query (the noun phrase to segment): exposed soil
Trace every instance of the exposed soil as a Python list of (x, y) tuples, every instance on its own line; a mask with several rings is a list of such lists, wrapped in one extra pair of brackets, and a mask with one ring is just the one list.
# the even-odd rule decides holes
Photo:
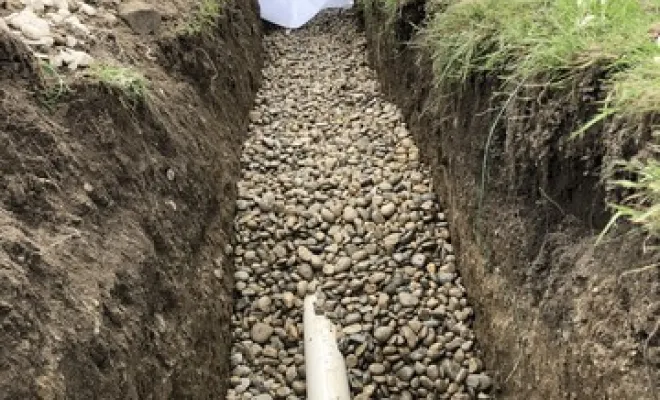
[[(201, 34), (181, 34), (165, 26), (160, 34), (137, 38), (129, 29), (116, 29), (112, 40), (126, 47), (124, 63), (145, 74), (151, 85), (147, 96), (134, 100), (121, 91), (91, 78), (62, 74), (58, 87), (65, 89), (48, 108), (42, 102), (52, 83), (25, 46), (12, 36), (0, 31), (0, 226), (0, 399), (106, 399), (223, 398), (229, 373), (231, 294), (233, 270), (230, 253), (240, 147), (247, 125), (247, 115), (260, 78), (261, 32), (256, 1), (227, 1), (215, 26)], [(112, 45), (100, 43), (96, 54), (114, 54)], [(177, 6), (167, 0), (161, 6)]]
[[(449, 210), (449, 221), (462, 275), (477, 310), (476, 335), (484, 345), (487, 367), (496, 370), (501, 399), (656, 399), (659, 393), (660, 339), (658, 331), (660, 289), (657, 268), (638, 268), (656, 264), (658, 255), (643, 253), (644, 237), (624, 228), (596, 247), (595, 240), (609, 217), (605, 201), (618, 193), (608, 193), (602, 183), (606, 161), (642, 151), (650, 134), (649, 121), (611, 121), (593, 128), (580, 140), (568, 141), (566, 135), (587, 121), (596, 109), (594, 100), (603, 97), (597, 82), (602, 73), (596, 68), (586, 72), (572, 87), (547, 91), (539, 85), (508, 106), (499, 125), (489, 133), (503, 102), (496, 95), (499, 83), (490, 77), (474, 76), (468, 84), (449, 93), (433, 89), (429, 54), (408, 45), (425, 16), (424, 1), (407, 1), (392, 24), (380, 9), (363, 16), (373, 65), (377, 69), (386, 92), (401, 106), (426, 163), (432, 167), (437, 192)], [(487, 151), (488, 161), (484, 170), (484, 155)]]

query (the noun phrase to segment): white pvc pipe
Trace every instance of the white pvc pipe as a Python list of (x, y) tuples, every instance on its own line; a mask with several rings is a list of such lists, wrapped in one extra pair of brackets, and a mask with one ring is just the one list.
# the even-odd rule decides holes
[(344, 359), (337, 346), (336, 339), (336, 328), (325, 316), (316, 314), (314, 305), (316, 301), (316, 295), (310, 295), (305, 298), (304, 305), (304, 318), (303, 322), (304, 334), (304, 347), (307, 393), (307, 400), (350, 400), (350, 392), (348, 383), (347, 372)]

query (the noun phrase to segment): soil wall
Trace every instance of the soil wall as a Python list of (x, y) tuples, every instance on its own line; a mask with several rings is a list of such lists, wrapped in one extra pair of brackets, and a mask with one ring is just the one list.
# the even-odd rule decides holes
[[(186, 34), (172, 30), (148, 39), (151, 61), (141, 65), (151, 81), (148, 95), (137, 99), (100, 81), (86, 78), (64, 79), (65, 89), (48, 108), (43, 101), (48, 90), (42, 69), (25, 46), (0, 29), (0, 279), (0, 399), (223, 399), (229, 372), (233, 275), (231, 241), (241, 143), (247, 127), (247, 118), (261, 74), (261, 28), (256, 0), (223, 0), (221, 15), (209, 30)], [(143, 41), (120, 31), (114, 36), (129, 43)]]
[(655, 399), (658, 394), (660, 356), (658, 330), (660, 302), (657, 268), (642, 268), (657, 262), (657, 256), (643, 254), (644, 237), (625, 228), (595, 247), (596, 238), (609, 218), (606, 202), (610, 195), (602, 183), (607, 161), (642, 150), (651, 132), (652, 117), (638, 121), (610, 121), (592, 128), (579, 140), (568, 140), (568, 134), (590, 119), (597, 109), (595, 101), (604, 96), (599, 84), (602, 74), (596, 67), (587, 71), (569, 87), (548, 90), (541, 79), (524, 89), (508, 104), (496, 95), (500, 83), (491, 76), (473, 76), (465, 86), (440, 93), (432, 84), (430, 53), (411, 44), (425, 17), (425, 1), (405, 1), (394, 21), (376, 7), (362, 12), (361, 19), (367, 33), (373, 66), (377, 69), (385, 92), (401, 106), (426, 162), (432, 168), (437, 194), (448, 208), (453, 242), (457, 246), (462, 273), (477, 310), (476, 327), (488, 366), (494, 373), (499, 386), (498, 399)]

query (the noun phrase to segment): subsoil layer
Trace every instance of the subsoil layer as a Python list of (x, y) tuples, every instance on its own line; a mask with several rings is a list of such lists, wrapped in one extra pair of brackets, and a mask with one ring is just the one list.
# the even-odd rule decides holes
[(596, 238), (609, 217), (605, 204), (608, 196), (602, 182), (604, 160), (631, 155), (643, 147), (649, 135), (648, 121), (610, 121), (592, 129), (578, 141), (568, 141), (565, 136), (590, 119), (596, 109), (594, 101), (604, 96), (598, 84), (601, 73), (596, 69), (588, 71), (571, 87), (558, 90), (531, 89), (507, 108), (499, 125), (490, 130), (503, 103), (495, 96), (499, 83), (488, 76), (474, 76), (462, 87), (448, 94), (433, 88), (430, 53), (410, 45), (425, 17), (425, 1), (407, 1), (393, 22), (377, 7), (361, 16), (370, 45), (370, 58), (388, 95), (401, 107), (425, 161), (432, 169), (436, 191), (447, 207), (453, 242), (457, 247), (458, 264), (476, 310), (476, 335), (483, 344), (487, 367), (495, 371), (502, 399), (656, 399), (659, 393), (660, 339), (658, 331), (660, 289), (655, 256), (643, 253), (644, 236), (623, 229), (596, 247)]
[[(233, 271), (230, 250), (240, 148), (247, 125), (247, 116), (260, 78), (261, 30), (256, 1), (226, 1), (215, 24), (195, 33), (165, 28), (159, 34), (136, 37), (127, 29), (119, 29), (113, 37), (135, 55), (143, 55), (133, 66), (149, 80), (148, 94), (138, 98), (90, 77), (62, 75), (57, 88), (64, 88), (53, 101), (51, 82), (26, 47), (14, 37), (0, 31), (0, 305), (0, 399), (215, 399), (224, 397), (229, 370), (231, 296)], [(149, 55), (139, 49), (149, 46)]]

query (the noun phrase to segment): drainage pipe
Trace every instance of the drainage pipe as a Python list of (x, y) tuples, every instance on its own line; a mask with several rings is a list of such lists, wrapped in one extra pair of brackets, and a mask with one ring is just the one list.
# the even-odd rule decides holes
[(336, 339), (337, 328), (323, 315), (317, 315), (315, 309), (316, 295), (308, 295), (304, 301), (304, 316), (303, 320), (304, 336), (304, 349), (307, 390), (307, 400), (350, 400), (350, 394), (346, 368), (344, 359), (337, 346)]

